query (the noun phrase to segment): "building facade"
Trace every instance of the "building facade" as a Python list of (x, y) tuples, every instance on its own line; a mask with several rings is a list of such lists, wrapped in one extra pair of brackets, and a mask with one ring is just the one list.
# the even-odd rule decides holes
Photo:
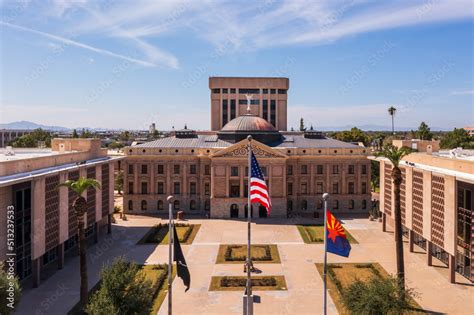
[(211, 94), (211, 130), (216, 131), (220, 130), (231, 120), (242, 115), (247, 114), (247, 95), (252, 96), (250, 113), (260, 117), (268, 121), (278, 130), (283, 131), (287, 131), (287, 107), (289, 83), (289, 78), (265, 77), (209, 77), (209, 86)]
[(8, 146), (10, 142), (11, 142), (24, 135), (25, 135), (29, 134), (33, 132), (33, 130), (29, 130), (5, 129), (0, 129), (0, 148), (2, 148)]
[(80, 177), (94, 178), (102, 185), (100, 190), (90, 190), (85, 193), (88, 206), (86, 218), (86, 235), (91, 242), (98, 242), (99, 230), (103, 229), (110, 232), (114, 200), (114, 162), (121, 157), (112, 158), (107, 156), (107, 150), (100, 147), (100, 139), (52, 139), (52, 149), (17, 149), (0, 152), (0, 226), (5, 227), (14, 221), (15, 246), (7, 248), (7, 229), (0, 229), (0, 261), (5, 261), (8, 255), (16, 254), (15, 269), (18, 276), (22, 281), (31, 280), (34, 287), (39, 286), (42, 275), (63, 267), (67, 257), (76, 255), (77, 222), (72, 205), (76, 195), (64, 187), (58, 188), (59, 184), (69, 179), (74, 180)]
[[(474, 255), (473, 236), (473, 220), (472, 211), (474, 207), (474, 151), (465, 151), (454, 155), (447, 153), (413, 153), (404, 158), (400, 166), (403, 179), (401, 186), (401, 210), (404, 235), (408, 238), (410, 251), (412, 253), (415, 245), (427, 251), (427, 264), (431, 265), (434, 256), (448, 266), (450, 271), (450, 281), (454, 283), (456, 272), (474, 282), (474, 272), (473, 259)], [(392, 164), (383, 158), (380, 162), (380, 209), (383, 214), (383, 225), (393, 225), (394, 219), (394, 202), (393, 185), (391, 177)]]
[[(303, 132), (287, 132), (279, 129), (286, 129), (286, 93), (269, 92), (270, 97), (282, 97), (274, 123), (262, 116), (262, 102), (256, 103), (251, 100), (232, 115), (227, 117), (228, 121), (222, 127), (222, 97), (230, 95), (248, 101), (240, 88), (255, 88), (263, 93), (255, 93), (262, 101), (267, 95), (265, 91), (288, 89), (289, 83), (287, 78), (210, 78), (212, 128), (218, 131), (195, 132), (189, 129), (175, 131), (171, 136), (125, 148), (124, 175), (124, 208), (126, 212), (139, 214), (150, 213), (166, 213), (168, 205), (166, 199), (169, 194), (175, 197), (173, 208), (191, 214), (206, 215), (215, 218), (242, 218), (246, 216), (247, 192), (248, 135), (252, 136), (251, 146), (263, 169), (270, 192), (272, 203), (271, 217), (310, 216), (320, 216), (323, 212), (322, 194), (328, 191), (331, 195), (330, 207), (336, 212), (367, 212), (370, 204), (370, 162), (367, 158), (368, 151), (365, 147), (325, 137), (321, 132), (310, 130)], [(266, 211), (262, 207), (253, 209), (253, 216), (266, 217)]]

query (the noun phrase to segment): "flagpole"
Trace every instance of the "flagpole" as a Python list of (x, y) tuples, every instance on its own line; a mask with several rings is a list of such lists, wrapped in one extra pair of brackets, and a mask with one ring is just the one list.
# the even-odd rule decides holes
[(174, 233), (173, 228), (173, 216), (172, 201), (174, 197), (171, 195), (167, 197), (167, 200), (169, 204), (169, 230), (168, 234), (169, 244), (169, 252), (168, 275), (168, 315), (172, 315), (172, 281), (173, 259), (173, 237)]
[(324, 284), (323, 301), (323, 315), (327, 315), (327, 211), (328, 209), (327, 204), (329, 196), (328, 192), (323, 194), (324, 206), (324, 259), (323, 280)]
[(248, 142), (248, 192), (247, 215), (248, 230), (247, 263), (247, 285), (246, 289), (247, 297), (247, 315), (252, 315), (253, 311), (251, 296), (252, 296), (251, 289), (252, 291), (251, 284), (251, 217), (252, 213), (251, 208), (251, 196), (250, 192), (251, 182), (250, 184), (251, 178), (251, 146), (252, 136), (249, 135), (247, 138)]

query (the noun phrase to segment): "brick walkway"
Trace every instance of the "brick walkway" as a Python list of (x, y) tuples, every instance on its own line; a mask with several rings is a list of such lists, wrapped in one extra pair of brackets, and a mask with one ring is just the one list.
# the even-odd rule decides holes
[[(261, 303), (255, 304), (255, 314), (318, 314), (322, 308), (322, 281), (314, 266), (315, 262), (323, 262), (323, 246), (304, 244), (295, 226), (283, 224), (285, 220), (263, 219), (252, 225), (253, 243), (277, 244), (281, 258), (281, 264), (254, 264), (258, 269), (262, 270), (262, 275), (285, 275), (288, 291), (256, 291)], [(191, 289), (186, 293), (179, 277), (174, 283), (173, 298), (175, 314), (242, 314), (242, 292), (208, 292), (211, 276), (226, 275), (244, 275), (241, 265), (215, 264), (219, 244), (246, 243), (246, 222), (229, 220), (191, 220), (190, 223), (202, 223), (201, 228), (192, 245), (182, 245), (191, 272), (192, 280)], [(452, 285), (448, 282), (447, 268), (426, 266), (426, 254), (405, 252), (407, 283), (419, 293), (418, 303), (425, 308), (437, 312), (453, 314), (470, 314), (474, 308), (474, 287), (470, 285), (461, 277), (457, 279), (461, 284)], [(150, 264), (167, 262), (167, 246), (144, 245), (136, 246), (136, 242), (146, 232), (148, 227), (158, 223), (161, 219), (133, 216), (129, 216), (129, 221), (120, 221), (114, 226), (113, 234), (100, 242), (89, 250), (89, 280), (91, 286), (96, 283), (101, 266), (115, 257), (124, 254), (137, 262)], [(77, 257), (66, 264), (65, 268), (44, 282), (39, 289), (25, 289), (17, 314), (65, 314), (78, 300), (79, 279)], [(354, 245), (349, 259), (332, 255), (328, 255), (329, 262), (378, 262), (390, 273), (395, 273), (395, 246), (392, 233), (381, 233), (381, 224), (363, 219), (344, 220), (345, 225), (360, 243)], [(337, 314), (330, 297), (328, 303), (328, 314)], [(167, 314), (167, 303), (165, 299), (159, 314)]]

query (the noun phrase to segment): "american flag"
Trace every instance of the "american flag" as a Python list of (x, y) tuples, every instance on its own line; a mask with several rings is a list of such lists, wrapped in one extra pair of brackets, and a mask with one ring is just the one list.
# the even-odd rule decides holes
[(251, 152), (251, 168), (250, 191), (250, 202), (252, 203), (256, 202), (265, 207), (268, 215), (270, 214), (271, 204), (268, 188), (265, 182), (263, 174), (261, 169), (253, 152)]

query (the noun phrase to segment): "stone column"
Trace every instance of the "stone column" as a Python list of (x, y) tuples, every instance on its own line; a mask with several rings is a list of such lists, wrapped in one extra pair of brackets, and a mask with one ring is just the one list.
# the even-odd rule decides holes
[(139, 163), (135, 163), (133, 164), (134, 174), (134, 178), (133, 193), (136, 194), (140, 194), (141, 192), (139, 191), (140, 187), (139, 182), (139, 178), (138, 174), (139, 170)]
[(58, 262), (58, 269), (63, 269), (64, 265), (64, 243), (60, 243), (57, 248)]
[(386, 213), (382, 213), (382, 231), (385, 232), (386, 232)]
[(450, 283), (455, 283), (456, 263), (456, 261), (455, 256), (451, 255), (449, 255), (449, 275)]
[(414, 252), (414, 232), (411, 230), (410, 229), (408, 233), (409, 237), (408, 237), (409, 239), (409, 252)]
[(229, 198), (230, 194), (230, 185), (229, 181), (230, 173), (230, 166), (226, 165), (225, 167), (226, 181), (226, 198)]
[(32, 278), (33, 288), (37, 288), (40, 284), (41, 268), (40, 258), (35, 258), (37, 259), (32, 259)]
[(427, 246), (427, 250), (426, 248), (427, 254), (427, 264), (428, 266), (432, 266), (432, 242), (427, 240), (426, 242)]
[(245, 167), (246, 166), (240, 166), (239, 171), (239, 175), (240, 183), (239, 181), (240, 191), (240, 197), (243, 198), (244, 196), (245, 189), (244, 185)]

